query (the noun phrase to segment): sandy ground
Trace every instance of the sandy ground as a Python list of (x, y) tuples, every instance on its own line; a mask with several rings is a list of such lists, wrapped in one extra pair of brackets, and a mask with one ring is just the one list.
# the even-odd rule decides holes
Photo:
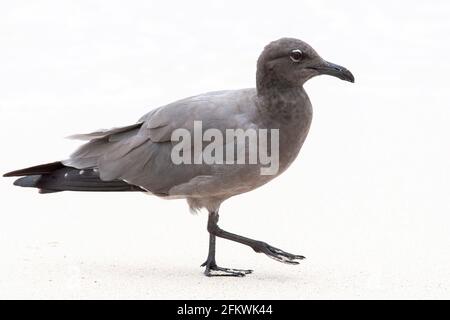
[(290, 266), (277, 263), (244, 247), (223, 241), (218, 242), (218, 261), (221, 265), (255, 269), (254, 274), (241, 279), (204, 277), (199, 266), (207, 254), (207, 235), (205, 229), (205, 215), (193, 217), (188, 214), (183, 202), (169, 202), (138, 195), (51, 195), (29, 200), (32, 210), (15, 212), (13, 218), (2, 215), (1, 250), (2, 254), (0, 292), (0, 298), (141, 298), (219, 299), (264, 298), (268, 299), (339, 298), (448, 298), (450, 281), (448, 253), (445, 226), (423, 225), (417, 220), (411, 223), (395, 214), (386, 222), (374, 212), (367, 214), (346, 214), (339, 210), (304, 208), (281, 209), (269, 203), (255, 209), (252, 204), (271, 191), (267, 189), (245, 197), (248, 203), (241, 208), (237, 200), (223, 207), (223, 227), (244, 234), (263, 239), (286, 250), (306, 255), (307, 259), (299, 266)]
[(190, 215), (183, 200), (166, 201), (140, 194), (101, 194), (67, 193), (40, 195), (34, 191), (11, 186), (12, 179), (0, 179), (0, 298), (64, 299), (109, 298), (161, 299), (165, 298), (206, 299), (420, 298), (450, 299), (450, 170), (450, 100), (448, 96), (449, 44), (442, 41), (450, 31), (448, 3), (440, 0), (431, 5), (385, 1), (370, 5), (357, 2), (286, 1), (278, 7), (259, 2), (236, 5), (220, 1), (201, 4), (107, 1), (64, 2), (56, 1), (16, 1), (0, 6), (0, 102), (1, 172), (64, 158), (78, 145), (62, 138), (71, 134), (132, 123), (149, 109), (192, 94), (220, 89), (254, 86), (255, 59), (266, 42), (286, 35), (302, 38), (312, 44), (326, 59), (347, 66), (357, 77), (354, 85), (330, 78), (313, 79), (306, 87), (314, 106), (315, 117), (311, 131), (300, 157), (283, 176), (255, 191), (229, 200), (221, 207), (221, 226), (226, 230), (260, 239), (292, 253), (304, 254), (308, 259), (297, 266), (282, 265), (243, 246), (219, 240), (217, 258), (220, 265), (255, 269), (254, 274), (241, 279), (203, 277), (201, 265), (207, 254), (206, 214)]

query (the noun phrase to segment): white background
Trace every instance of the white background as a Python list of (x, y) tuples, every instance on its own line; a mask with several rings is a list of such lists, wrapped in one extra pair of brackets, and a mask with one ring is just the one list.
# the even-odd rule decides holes
[(285, 174), (257, 190), (228, 200), (221, 208), (221, 226), (227, 230), (266, 241), (285, 250), (308, 257), (299, 267), (280, 264), (243, 246), (218, 239), (218, 262), (222, 265), (255, 269), (255, 273), (242, 279), (204, 277), (200, 266), (207, 254), (206, 214), (191, 216), (183, 200), (168, 201), (136, 193), (63, 193), (40, 195), (35, 190), (12, 187), (12, 179), (0, 178), (0, 298), (423, 298), (450, 298), (450, 150), (449, 58), (450, 6), (447, 1), (285, 1), (27, 1), (2, 1), (0, 8), (0, 100), (1, 172), (66, 158), (79, 143), (63, 139), (67, 135), (133, 123), (150, 109), (190, 95), (214, 90), (254, 87), (256, 60), (265, 44), (286, 35), (308, 41), (325, 59), (348, 67), (356, 77), (355, 85), (329, 77), (315, 78), (305, 85), (315, 109), (311, 132), (298, 159)]

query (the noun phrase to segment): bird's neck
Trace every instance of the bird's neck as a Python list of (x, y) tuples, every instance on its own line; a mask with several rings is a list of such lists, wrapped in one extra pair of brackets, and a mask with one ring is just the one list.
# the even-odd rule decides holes
[(278, 123), (283, 126), (298, 125), (299, 123), (310, 119), (312, 115), (312, 110), (310, 101), (303, 87), (300, 86), (296, 87), (274, 87), (263, 90), (257, 92), (258, 108), (259, 113), (267, 120)]

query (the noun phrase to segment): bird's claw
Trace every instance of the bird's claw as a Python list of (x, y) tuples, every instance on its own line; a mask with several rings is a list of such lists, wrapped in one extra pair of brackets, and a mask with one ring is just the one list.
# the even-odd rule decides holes
[(247, 274), (249, 274), (253, 272), (253, 270), (245, 269), (240, 269), (228, 268), (220, 267), (214, 264), (210, 265), (206, 262), (201, 265), (202, 266), (206, 266), (204, 274), (209, 277), (220, 276), (240, 277), (244, 277)]
[(253, 249), (257, 252), (261, 252), (267, 255), (268, 257), (280, 262), (288, 264), (293, 264), (291, 265), (299, 264), (299, 260), (301, 260), (305, 259), (305, 257), (301, 255), (295, 255), (284, 251), (275, 247), (271, 246), (266, 243), (262, 242), (258, 244), (258, 246)]

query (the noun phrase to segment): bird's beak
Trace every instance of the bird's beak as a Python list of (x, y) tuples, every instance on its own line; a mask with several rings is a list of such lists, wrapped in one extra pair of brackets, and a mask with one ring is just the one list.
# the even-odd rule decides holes
[(324, 60), (319, 64), (320, 65), (310, 67), (308, 68), (316, 70), (320, 74), (325, 74), (333, 76), (338, 78), (342, 80), (348, 81), (354, 83), (355, 80), (353, 74), (347, 69), (339, 65), (328, 62)]

